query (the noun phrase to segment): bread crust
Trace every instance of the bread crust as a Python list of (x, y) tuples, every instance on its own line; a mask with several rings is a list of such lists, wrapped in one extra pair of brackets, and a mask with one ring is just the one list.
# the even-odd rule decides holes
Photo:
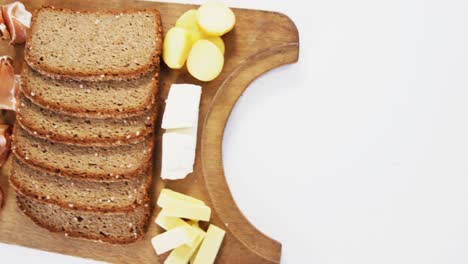
[(152, 106), (157, 103), (156, 99), (156, 95), (158, 90), (159, 82), (159, 70), (156, 70), (154, 76), (154, 82), (151, 93), (152, 95), (145, 104), (140, 107), (136, 108), (129, 108), (122, 111), (103, 110), (94, 112), (89, 112), (77, 106), (76, 107), (70, 106), (63, 106), (59, 104), (55, 103), (48, 102), (38, 95), (32, 96), (30, 87), (29, 87), (26, 74), (22, 74), (21, 83), (21, 90), (25, 97), (26, 97), (35, 104), (45, 109), (55, 112), (69, 115), (77, 117), (102, 119), (109, 118), (114, 118), (117, 116), (122, 118), (127, 117), (131, 117), (135, 116), (142, 115), (150, 111)]
[[(118, 81), (136, 79), (141, 77), (153, 70), (159, 69), (160, 60), (160, 56), (162, 48), (162, 26), (160, 12), (156, 9), (131, 9), (120, 11), (109, 10), (105, 11), (100, 11), (82, 10), (76, 11), (64, 8), (56, 8), (52, 6), (47, 6), (39, 9), (34, 13), (26, 42), (24, 58), (28, 65), (35, 70), (45, 76), (55, 79), (67, 79), (79, 81), (95, 81), (116, 80)], [(105, 14), (117, 15), (122, 13), (127, 14), (142, 12), (150, 12), (155, 16), (157, 31), (155, 42), (159, 44), (151, 56), (152, 60), (152, 64), (143, 65), (139, 68), (134, 70), (120, 70), (95, 73), (97, 72), (85, 72), (81, 71), (75, 72), (73, 71), (60, 69), (41, 64), (37, 58), (30, 54), (32, 36), (36, 26), (36, 20), (40, 12), (46, 9), (72, 13)]]
[(48, 131), (39, 127), (35, 127), (33, 122), (24, 117), (21, 113), (21, 107), (18, 107), (16, 120), (19, 125), (26, 131), (36, 137), (54, 142), (70, 145), (87, 146), (114, 146), (132, 144), (138, 143), (143, 141), (150, 136), (153, 132), (157, 114), (157, 105), (153, 105), (150, 111), (154, 111), (150, 117), (150, 122), (144, 131), (137, 135), (130, 135), (118, 137), (110, 138), (78, 138), (71, 136), (65, 136), (57, 134), (52, 134)]
[[(16, 141), (17, 125), (15, 125), (13, 129), (13, 140), (12, 153), (21, 161), (29, 165), (33, 168), (37, 170), (59, 176), (70, 177), (70, 178), (88, 180), (96, 180), (119, 181), (137, 178), (136, 177), (147, 170), (151, 163), (152, 158), (154, 149), (154, 144), (155, 138), (154, 133), (146, 139), (149, 143), (146, 147), (147, 147), (147, 154), (144, 160), (141, 165), (130, 173), (121, 174), (117, 175), (101, 174), (90, 174), (82, 172), (77, 171), (72, 169), (64, 170), (59, 170), (51, 166), (40, 165), (31, 158), (26, 159), (21, 153), (16, 150)], [(35, 135), (31, 134), (27, 131), (26, 132), (30, 137), (35, 137)]]
[[(139, 229), (142, 232), (135, 237), (125, 238), (113, 238), (109, 237), (88, 235), (82, 234), (77, 232), (69, 231), (68, 232), (58, 228), (55, 228), (47, 223), (38, 219), (28, 212), (23, 206), (19, 200), (19, 197), (28, 198), (28, 197), (17, 191), (17, 204), (19, 208), (23, 213), (26, 216), (39, 226), (48, 230), (51, 232), (64, 233), (64, 235), (68, 237), (79, 238), (90, 240), (98, 242), (104, 242), (114, 244), (126, 244), (134, 242), (140, 239), (145, 235), (149, 222), (151, 214), (151, 209), (148, 203), (143, 205), (145, 212), (144, 221), (140, 224)], [(36, 200), (41, 203), (48, 204), (41, 200)], [(98, 214), (110, 214), (106, 213), (98, 212)], [(120, 212), (118, 213), (109, 213), (112, 214), (121, 214)], [(63, 209), (66, 210), (71, 210), (69, 209)], [(128, 213), (127, 211), (123, 213)]]
[[(137, 207), (150, 202), (149, 194), (149, 190), (152, 183), (152, 175), (153, 171), (151, 165), (146, 173), (145, 185), (143, 191), (145, 195), (142, 201), (128, 206), (120, 207), (107, 208), (103, 208), (96, 206), (89, 206), (80, 204), (79, 201), (73, 203), (74, 207), (70, 208), (68, 203), (63, 202), (63, 201), (51, 198), (45, 199), (37, 192), (32, 192), (28, 191), (14, 177), (15, 171), (12, 171), (9, 177), (9, 182), (14, 189), (21, 194), (35, 200), (45, 201), (43, 202), (47, 203), (54, 204), (61, 207), (65, 209), (72, 209), (80, 211), (95, 212), (115, 212), (113, 213), (122, 212), (126, 212), (133, 211)], [(31, 167), (29, 168), (35, 169), (24, 162), (20, 161), (21, 165)], [(99, 181), (94, 181), (97, 183), (103, 183), (105, 182)]]

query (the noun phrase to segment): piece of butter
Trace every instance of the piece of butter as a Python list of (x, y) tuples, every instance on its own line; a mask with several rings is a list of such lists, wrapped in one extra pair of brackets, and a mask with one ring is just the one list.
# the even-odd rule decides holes
[(162, 254), (168, 251), (183, 245), (193, 246), (196, 241), (197, 237), (199, 236), (199, 232), (195, 229), (190, 226), (181, 226), (176, 228), (175, 228), (158, 235), (152, 238), (152, 243), (153, 247), (158, 255)]
[(170, 230), (175, 228), (183, 226), (187, 226), (191, 225), (183, 220), (177, 217), (175, 217), (165, 216), (163, 213), (164, 209), (162, 209), (158, 215), (155, 220), (155, 223), (161, 227), (166, 230)]
[[(206, 232), (203, 231), (199, 226), (198, 222), (195, 222), (189, 223), (194, 220), (190, 220), (188, 223), (195, 229), (200, 231), (204, 233), (206, 236)], [(200, 247), (200, 244), (195, 250), (192, 255), (190, 259), (189, 263), (194, 263), (194, 261)]]
[(209, 221), (211, 213), (211, 208), (207, 206), (201, 201), (192, 197), (179, 193), (173, 191), (168, 189), (163, 189), (161, 192), (157, 201), (157, 205), (163, 208), (162, 214), (165, 216), (177, 217), (196, 220)]
[(185, 264), (189, 262), (191, 258), (197, 250), (199, 247), (205, 236), (205, 232), (202, 230), (198, 228), (194, 228), (198, 235), (192, 246), (183, 245), (174, 249), (164, 262), (166, 264)]
[(210, 221), (211, 210), (209, 206), (203, 205), (195, 204), (184, 201), (176, 200), (171, 200), (166, 203), (164, 207), (163, 215), (166, 216), (177, 217), (196, 220), (206, 221)]
[[(164, 204), (167, 198), (168, 199), (174, 199), (184, 201), (191, 203), (203, 205), (205, 204), (203, 201), (187, 195), (168, 189), (166, 189), (166, 188), (161, 190), (158, 200), (158, 206), (160, 202), (161, 203)], [(162, 206), (160, 205), (160, 207), (164, 207)]]
[(216, 226), (211, 224), (208, 229), (206, 233), (205, 238), (201, 245), (195, 258), (193, 264), (209, 264), (214, 263), (217, 254), (219, 250), (225, 235), (225, 231)]
[(196, 127), (198, 122), (198, 117), (201, 93), (201, 86), (189, 84), (173, 84), (170, 89), (168, 97), (166, 101), (166, 107), (164, 113), (161, 127), (164, 129), (175, 129)]
[(198, 124), (199, 109), (201, 94), (201, 87), (189, 84), (175, 84), (171, 86), (168, 97), (161, 127), (167, 129), (162, 138), (162, 160), (161, 179), (177, 180), (185, 178), (189, 173), (193, 172), (193, 167), (195, 160), (197, 140)]

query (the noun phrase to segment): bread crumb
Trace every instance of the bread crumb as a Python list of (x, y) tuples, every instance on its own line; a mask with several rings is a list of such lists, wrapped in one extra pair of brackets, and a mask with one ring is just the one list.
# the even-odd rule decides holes
[(29, 94), (34, 97), (36, 95), (34, 94), (36, 93), (32, 92)]
[(128, 223), (128, 226), (131, 227), (133, 226), (133, 223), (129, 222), (131, 223)]
[(99, 24), (100, 22), (100, 20), (98, 19), (96, 19), (95, 24)]
[(67, 205), (71, 208), (75, 207), (74, 206), (74, 204), (71, 204), (71, 203)]

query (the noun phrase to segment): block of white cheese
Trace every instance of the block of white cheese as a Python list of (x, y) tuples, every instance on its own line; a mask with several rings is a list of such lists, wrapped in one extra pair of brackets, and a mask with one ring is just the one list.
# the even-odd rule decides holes
[(161, 127), (167, 129), (162, 138), (162, 163), (161, 178), (164, 179), (176, 180), (185, 178), (189, 173), (193, 172), (193, 166), (195, 159), (197, 141), (198, 121), (199, 109), (201, 93), (201, 87), (189, 84), (175, 84), (171, 86), (168, 97)]
[(173, 84), (170, 89), (168, 97), (166, 101), (166, 106), (161, 127), (164, 129), (171, 129), (190, 128), (196, 126), (198, 122), (198, 117), (201, 93), (201, 86), (189, 84)]
[(215, 260), (225, 235), (225, 231), (216, 226), (211, 224), (208, 229), (206, 233), (205, 238), (200, 247), (196, 255), (193, 264), (212, 264)]
[(182, 226), (175, 228), (158, 235), (152, 238), (152, 243), (153, 247), (158, 255), (162, 254), (168, 251), (183, 245), (194, 246), (196, 240), (199, 236), (199, 232), (195, 229), (190, 226)]

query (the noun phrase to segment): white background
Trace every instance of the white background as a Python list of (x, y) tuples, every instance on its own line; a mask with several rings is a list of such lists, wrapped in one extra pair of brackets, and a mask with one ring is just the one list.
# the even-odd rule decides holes
[[(224, 145), (224, 159), (226, 172), (234, 197), (245, 214), (259, 229), (284, 243), (282, 263), (355, 264), (449, 264), (468, 263), (468, 0), (401, 0), (255, 1), (226, 1), (233, 6), (283, 11), (295, 21), (300, 31), (301, 51), (299, 63), (272, 71), (254, 82), (238, 103), (226, 131)], [(95, 263), (90, 261), (0, 244), (0, 263)]]

